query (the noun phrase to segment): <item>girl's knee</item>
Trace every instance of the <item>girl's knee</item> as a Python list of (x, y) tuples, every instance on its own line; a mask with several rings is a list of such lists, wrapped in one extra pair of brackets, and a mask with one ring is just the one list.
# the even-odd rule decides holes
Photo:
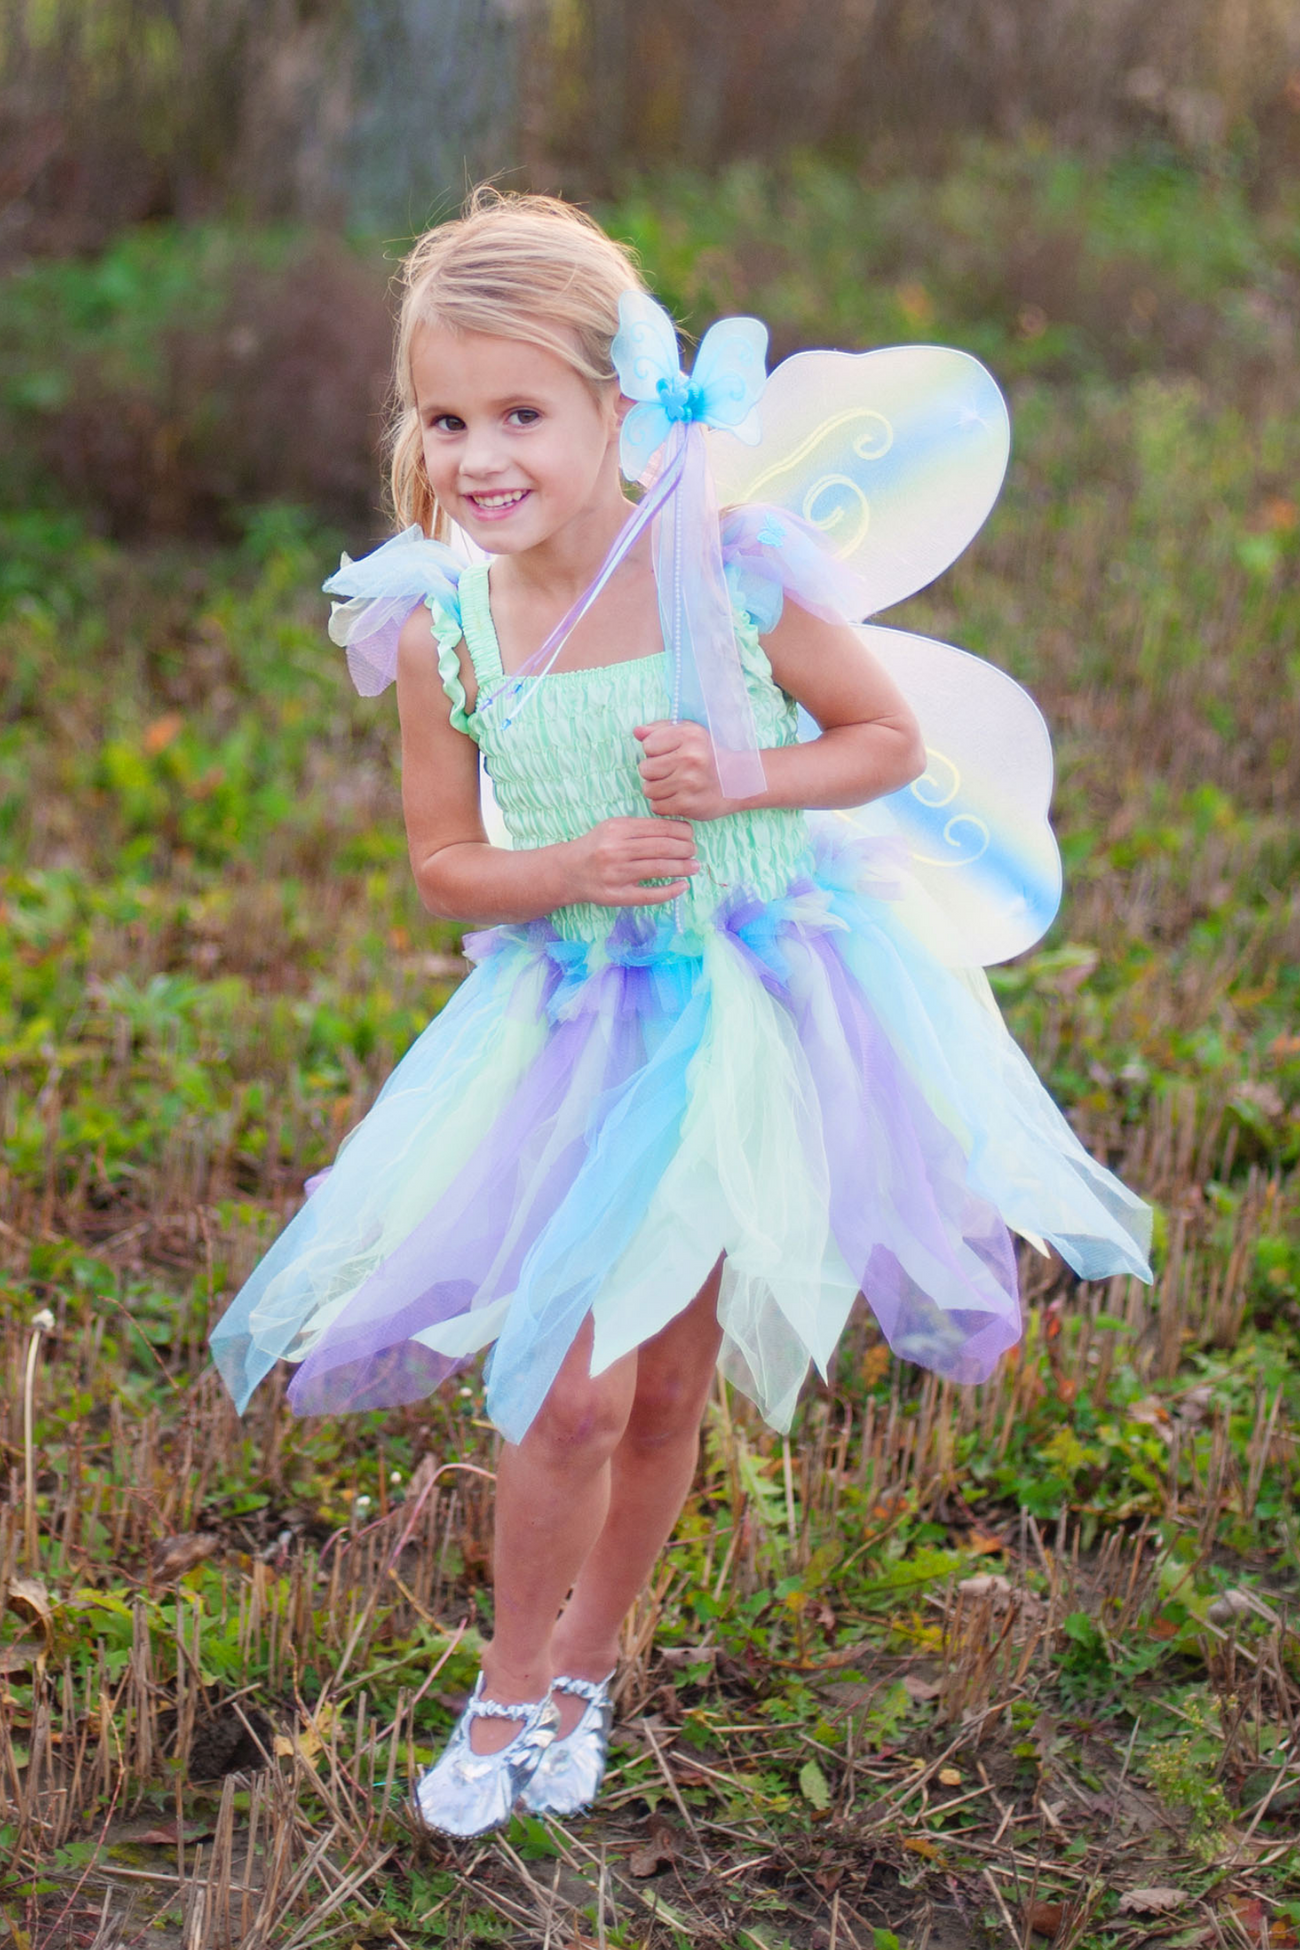
[(655, 1451), (697, 1433), (704, 1412), (712, 1376), (711, 1364), (707, 1372), (682, 1367), (658, 1370), (638, 1378), (638, 1385), (627, 1424), (624, 1441), (639, 1450)]
[(623, 1374), (592, 1377), (582, 1373), (560, 1373), (524, 1438), (522, 1449), (548, 1461), (551, 1466), (598, 1464), (610, 1455), (622, 1437), (628, 1421), (631, 1388)]

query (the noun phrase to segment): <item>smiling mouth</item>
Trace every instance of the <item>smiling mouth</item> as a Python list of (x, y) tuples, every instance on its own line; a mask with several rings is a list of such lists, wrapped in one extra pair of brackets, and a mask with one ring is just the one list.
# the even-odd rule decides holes
[(488, 493), (470, 494), (465, 497), (470, 505), (478, 512), (489, 515), (504, 514), (516, 507), (525, 499), (530, 491), (525, 489), (518, 489)]

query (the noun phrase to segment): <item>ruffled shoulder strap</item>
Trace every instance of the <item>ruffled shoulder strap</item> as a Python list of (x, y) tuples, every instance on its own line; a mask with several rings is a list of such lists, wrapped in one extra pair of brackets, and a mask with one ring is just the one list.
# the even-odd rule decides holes
[(831, 622), (855, 621), (867, 613), (868, 593), (863, 578), (833, 554), (822, 531), (783, 508), (754, 503), (728, 508), (721, 517), (722, 559), (734, 606), (750, 617), (761, 634), (773, 629), (779, 620), (787, 593), (811, 613)]
[(418, 525), (414, 525), (355, 562), (344, 553), (339, 570), (322, 585), (326, 594), (343, 599), (332, 604), (328, 629), (332, 641), (345, 648), (349, 671), (357, 691), (366, 696), (379, 695), (395, 677), (399, 632), (414, 609), (424, 602), (433, 613), (433, 633), (440, 641), (440, 663), (460, 638), (461, 627), (458, 585), (462, 564), (451, 548), (426, 536)]

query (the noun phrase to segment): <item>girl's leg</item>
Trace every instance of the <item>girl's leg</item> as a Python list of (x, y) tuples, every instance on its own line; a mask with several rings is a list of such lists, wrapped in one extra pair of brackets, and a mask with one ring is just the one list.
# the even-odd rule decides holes
[[(636, 1352), (635, 1392), (621, 1437), (611, 1456), (609, 1501), (605, 1521), (581, 1567), (571, 1597), (557, 1625), (551, 1647), (555, 1671), (595, 1680), (605, 1678), (617, 1661), (621, 1622), (644, 1586), (689, 1493), (698, 1457), (699, 1429), (713, 1378), (722, 1334), (716, 1317), (721, 1260), (692, 1304)], [(561, 1695), (562, 1732), (583, 1710), (571, 1695)]]
[[(495, 1506), (494, 1579), (494, 1632), (482, 1660), (486, 1694), (501, 1703), (531, 1702), (545, 1696), (555, 1672), (551, 1642), (559, 1610), (605, 1524), (611, 1496), (610, 1460), (628, 1424), (637, 1383), (638, 1355), (631, 1352), (594, 1379), (589, 1372), (593, 1329), (589, 1318), (580, 1330), (543, 1405), (520, 1445), (504, 1444), (498, 1463)], [(496, 1752), (517, 1734), (517, 1722), (479, 1718), (471, 1730), (471, 1746), (480, 1753)]]

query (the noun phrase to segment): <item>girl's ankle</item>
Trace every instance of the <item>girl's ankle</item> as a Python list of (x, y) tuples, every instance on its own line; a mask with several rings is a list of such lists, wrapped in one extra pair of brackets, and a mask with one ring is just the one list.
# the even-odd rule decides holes
[(555, 1674), (580, 1678), (597, 1682), (605, 1680), (618, 1664), (618, 1647), (575, 1643), (568, 1645), (558, 1638), (553, 1649)]
[(534, 1704), (548, 1695), (556, 1668), (548, 1661), (525, 1667), (511, 1667), (492, 1658), (491, 1649), (486, 1648), (482, 1660), (483, 1692), (486, 1697), (502, 1705)]

